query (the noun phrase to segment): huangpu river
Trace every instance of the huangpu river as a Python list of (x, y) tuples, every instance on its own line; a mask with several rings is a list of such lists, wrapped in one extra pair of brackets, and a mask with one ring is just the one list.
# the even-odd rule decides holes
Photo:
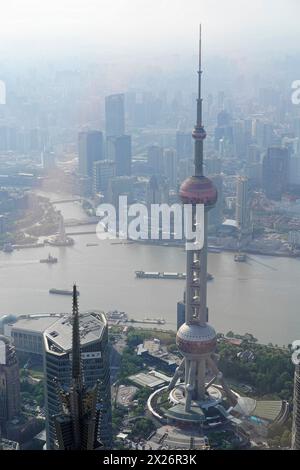
[[(79, 305), (81, 310), (97, 309), (107, 311), (115, 309), (124, 311), (132, 318), (163, 318), (167, 321), (163, 328), (176, 330), (176, 303), (183, 298), (185, 282), (181, 280), (158, 280), (135, 279), (135, 270), (178, 272), (185, 272), (185, 252), (183, 248), (137, 244), (116, 244), (109, 240), (100, 240), (93, 234), (73, 236), (75, 243), (72, 247), (48, 247), (23, 249), (9, 253), (0, 252), (0, 315), (12, 313), (17, 315), (27, 313), (66, 312), (71, 310), (71, 300), (69, 296), (52, 295), (48, 292), (50, 288), (64, 288), (71, 289), (73, 282), (77, 283), (80, 292)], [(251, 333), (262, 342), (285, 345), (300, 337), (300, 260), (252, 255), (246, 263), (234, 263), (233, 253), (224, 253), (217, 254), (210, 253), (208, 259), (208, 269), (215, 279), (208, 284), (209, 321), (218, 332), (226, 333), (231, 330), (239, 334)], [(79, 203), (72, 202), (57, 205), (67, 220), (87, 218)], [(58, 264), (40, 264), (39, 259), (47, 257), (49, 252), (58, 258)], [(96, 229), (94, 225), (71, 228), (66, 231), (91, 231)], [(87, 244), (97, 244), (97, 246), (87, 246)]]

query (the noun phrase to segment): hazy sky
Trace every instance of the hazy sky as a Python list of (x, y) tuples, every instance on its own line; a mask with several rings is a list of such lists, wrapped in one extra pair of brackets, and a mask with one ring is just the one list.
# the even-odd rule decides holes
[(296, 49), (300, 40), (299, 29), (300, 0), (113, 0), (5, 0), (0, 3), (0, 51), (8, 51), (12, 46), (16, 51), (27, 53), (52, 49), (58, 52), (76, 46), (105, 52), (116, 51), (132, 53), (136, 51), (173, 52), (189, 49), (195, 44), (199, 21), (203, 23), (206, 44), (209, 50), (220, 50), (225, 49), (238, 50), (243, 47), (247, 49), (262, 48), (268, 50), (277, 49), (291, 51)]

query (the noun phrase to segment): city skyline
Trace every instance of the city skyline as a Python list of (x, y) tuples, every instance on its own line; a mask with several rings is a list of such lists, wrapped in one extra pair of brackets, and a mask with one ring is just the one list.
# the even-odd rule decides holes
[(230, 1), (223, 5), (215, 0), (166, 1), (156, 5), (148, 0), (104, 2), (74, 0), (42, 5), (35, 0), (15, 1), (0, 8), (0, 82), (6, 90), (0, 97), (0, 422), (0, 450), (73, 450), (132, 451), (236, 450), (273, 449), (290, 450), (299, 448), (299, 365), (296, 358), (300, 326), (299, 307), (300, 210), (300, 106), (297, 100), (299, 59), (297, 38), (299, 5), (293, 0)]

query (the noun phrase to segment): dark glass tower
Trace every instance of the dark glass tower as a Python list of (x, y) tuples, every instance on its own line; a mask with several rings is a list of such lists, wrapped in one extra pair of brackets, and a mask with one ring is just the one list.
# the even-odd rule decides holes
[(102, 131), (94, 131), (88, 131), (80, 132), (78, 137), (79, 159), (79, 171), (80, 175), (92, 177), (93, 175), (93, 166), (96, 161), (104, 160), (103, 136)]
[(111, 448), (111, 406), (107, 320), (102, 312), (87, 312), (79, 315), (78, 310), (77, 293), (75, 285), (73, 291), (73, 311), (71, 316), (61, 317), (44, 332), (44, 339), (45, 355), (44, 359), (45, 375), (47, 449), (95, 449), (100, 447)]
[(98, 380), (93, 387), (88, 389), (85, 387), (81, 361), (79, 322), (79, 318), (76, 286), (74, 284), (73, 291), (73, 314), (72, 337), (72, 374), (70, 387), (67, 392), (57, 382), (58, 393), (58, 397), (61, 407), (61, 413), (54, 417), (57, 441), (59, 450), (91, 450), (100, 448), (102, 446), (98, 439), (98, 429), (100, 410), (97, 406), (98, 388), (99, 384)]
[(300, 365), (296, 364), (295, 368), (294, 383), (294, 389), (293, 412), (293, 419), (292, 440), (292, 450), (300, 450)]

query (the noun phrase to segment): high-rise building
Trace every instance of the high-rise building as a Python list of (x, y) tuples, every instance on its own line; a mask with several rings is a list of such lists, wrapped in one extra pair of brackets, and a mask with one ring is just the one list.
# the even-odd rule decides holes
[[(92, 445), (96, 445), (96, 437), (106, 449), (111, 447), (111, 406), (108, 335), (107, 321), (104, 314), (100, 312), (77, 313), (77, 299), (73, 306), (73, 315), (61, 317), (43, 332), (44, 346), (44, 363), (47, 449), (56, 449), (58, 440), (59, 446), (88, 448)], [(62, 396), (64, 404), (64, 413), (57, 394), (59, 388), (69, 391), (68, 399)], [(74, 317), (77, 317), (78, 325), (74, 330)], [(70, 419), (74, 425), (71, 433)], [(89, 420), (94, 420), (94, 424), (90, 424)], [(69, 415), (64, 418), (65, 411)], [(97, 394), (95, 394), (95, 385), (97, 389)], [(93, 392), (86, 392), (92, 388)], [(82, 369), (79, 365), (81, 359)], [(60, 417), (55, 419), (54, 415)], [(82, 387), (84, 383), (84, 393)]]
[(159, 177), (155, 175), (152, 175), (147, 184), (146, 191), (146, 199), (149, 209), (151, 204), (163, 204), (161, 203), (169, 204), (169, 187), (168, 183), (165, 178)]
[(108, 160), (99, 161), (94, 163), (93, 182), (93, 190), (95, 194), (100, 192), (106, 195), (108, 190), (109, 184), (110, 179), (116, 176), (116, 165), (114, 161)]
[(292, 186), (300, 187), (300, 152), (296, 154), (292, 155), (289, 160), (289, 185)]
[(177, 183), (177, 157), (176, 153), (174, 149), (165, 149), (163, 153), (163, 170), (165, 177), (167, 177), (169, 184), (169, 185), (171, 189), (176, 189)]
[(218, 197), (217, 201), (214, 208), (210, 211), (209, 216), (209, 223), (210, 227), (212, 225), (216, 227), (222, 224), (223, 218), (223, 175), (221, 174), (212, 174), (214, 175), (210, 175), (210, 178), (216, 189), (217, 189)]
[(50, 150), (45, 149), (42, 153), (42, 164), (43, 170), (47, 171), (52, 170), (56, 168), (55, 156), (54, 152), (48, 151)]
[(20, 414), (20, 389), (19, 366), (18, 360), (16, 354), (15, 348), (11, 342), (11, 339), (0, 334), (0, 433), (5, 435), (7, 423)]
[(300, 450), (300, 364), (295, 364), (294, 386), (293, 409), (293, 416), (292, 439), (292, 450)]
[(114, 205), (117, 211), (119, 206), (119, 196), (127, 196), (127, 200), (128, 204), (133, 203), (134, 193), (134, 189), (133, 187), (136, 181), (136, 177), (122, 176), (117, 176), (110, 179), (109, 183), (108, 192), (108, 202)]
[(265, 149), (273, 145), (274, 145), (274, 129), (273, 124), (269, 122), (265, 122), (260, 120), (256, 120), (254, 123), (253, 130), (254, 137), (259, 147), (264, 150)]
[(85, 131), (79, 133), (78, 147), (79, 149), (79, 173), (84, 176), (93, 177), (93, 166), (94, 162), (104, 159), (103, 142), (103, 135), (101, 131)]
[(255, 144), (251, 144), (253, 145), (249, 145), (247, 151), (247, 160), (249, 164), (260, 163), (261, 161), (261, 153), (259, 147)]
[(288, 182), (288, 176), (289, 158), (288, 149), (280, 147), (270, 147), (264, 157), (263, 162), (263, 188), (266, 192), (266, 196), (270, 199), (276, 200), (280, 200), (284, 192), (287, 188)]
[(160, 146), (156, 145), (151, 145), (148, 149), (147, 157), (148, 167), (149, 165), (150, 174), (155, 175), (159, 175), (162, 173), (163, 169), (163, 150)]
[(249, 190), (249, 182), (248, 178), (240, 175), (237, 179), (236, 200), (236, 219), (238, 227), (241, 232), (248, 231), (250, 223)]
[(106, 137), (115, 136), (113, 137), (124, 135), (125, 133), (125, 119), (124, 98), (124, 94), (115, 94), (105, 97), (105, 115), (106, 133)]
[(116, 169), (116, 176), (131, 176), (132, 151), (131, 144), (131, 135), (122, 135), (114, 138), (114, 152), (113, 159), (115, 163)]
[(245, 167), (245, 174), (249, 179), (249, 183), (253, 184), (253, 185), (261, 187), (262, 185), (262, 163), (253, 163), (246, 166)]
[(245, 121), (241, 120), (235, 120), (233, 123), (233, 148), (235, 156), (240, 159), (245, 160), (246, 158), (246, 152), (247, 144), (245, 128)]
[[(59, 450), (93, 450), (101, 448), (102, 444), (98, 440), (100, 416), (102, 411), (98, 405), (99, 391), (99, 380), (90, 389), (86, 386), (81, 363), (82, 356), (81, 352), (78, 304), (78, 294), (75, 284), (73, 290), (72, 329), (71, 377), (70, 384), (67, 390), (57, 382), (57, 399), (60, 406), (60, 412), (54, 416), (57, 444)], [(86, 353), (91, 358), (96, 358), (97, 352)]]
[(182, 159), (187, 159), (192, 157), (192, 139), (190, 133), (187, 133), (178, 131), (176, 134), (176, 153), (179, 160)]

